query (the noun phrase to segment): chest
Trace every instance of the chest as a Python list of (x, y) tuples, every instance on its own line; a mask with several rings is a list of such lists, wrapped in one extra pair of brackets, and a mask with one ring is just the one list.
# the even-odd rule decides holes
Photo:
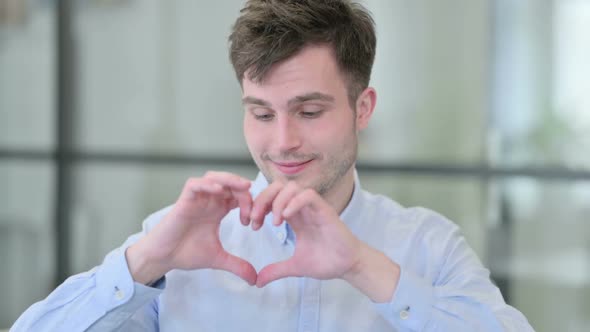
[(305, 278), (288, 278), (276, 281), (261, 289), (249, 286), (240, 279), (227, 272), (206, 270), (192, 272), (176, 271), (167, 276), (167, 287), (159, 301), (159, 315), (160, 331), (291, 331), (295, 332), (338, 331), (394, 331), (375, 309), (373, 304), (363, 295), (344, 282), (339, 280), (321, 281)]

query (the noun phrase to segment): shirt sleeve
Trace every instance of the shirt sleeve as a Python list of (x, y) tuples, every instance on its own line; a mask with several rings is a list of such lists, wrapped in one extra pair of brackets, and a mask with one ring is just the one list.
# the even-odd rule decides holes
[(102, 264), (89, 271), (70, 277), (50, 294), (47, 298), (29, 307), (18, 319), (9, 331), (13, 332), (32, 331), (157, 331), (157, 299), (165, 287), (165, 279), (163, 278), (150, 287), (134, 282), (130, 273), (125, 256), (126, 249), (141, 238), (146, 232), (149, 217), (144, 223), (144, 231), (130, 237), (120, 248), (116, 249), (107, 255)]
[(534, 331), (524, 316), (516, 309), (506, 304), (498, 288), (491, 282), (488, 271), (481, 263), (474, 252), (468, 245), (457, 226), (444, 223), (445, 227), (430, 227), (425, 231), (431, 234), (424, 234), (412, 252), (422, 260), (421, 265), (427, 265), (435, 272), (422, 275), (402, 266), (397, 288), (390, 303), (374, 304), (381, 315), (400, 331), (508, 331), (521, 332)]

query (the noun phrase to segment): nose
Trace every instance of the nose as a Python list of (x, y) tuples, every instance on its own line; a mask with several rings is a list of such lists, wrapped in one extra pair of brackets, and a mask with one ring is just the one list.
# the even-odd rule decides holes
[(296, 151), (300, 147), (302, 142), (301, 138), (301, 134), (296, 121), (288, 116), (286, 116), (279, 119), (277, 129), (276, 137), (276, 141), (278, 145), (278, 149), (282, 152)]

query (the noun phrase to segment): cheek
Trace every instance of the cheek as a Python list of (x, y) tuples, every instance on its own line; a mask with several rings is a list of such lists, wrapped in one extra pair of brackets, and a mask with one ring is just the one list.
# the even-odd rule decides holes
[(247, 144), (250, 151), (260, 151), (265, 141), (265, 133), (252, 121), (245, 119), (243, 129), (245, 139)]
[(248, 116), (245, 116), (243, 123), (243, 131), (246, 141), (249, 143), (252, 138), (253, 134), (254, 132), (255, 134), (255, 128), (253, 128), (254, 123), (250, 120)]
[(342, 143), (343, 139), (347, 138), (354, 132), (354, 128), (352, 123), (346, 119), (333, 118), (328, 120), (324, 122), (319, 126), (308, 132), (306, 136), (307, 137), (313, 138), (312, 142), (313, 144), (313, 140), (319, 144), (331, 146), (332, 145), (338, 145)]
[(336, 155), (340, 157), (346, 154), (351, 150), (352, 150), (357, 143), (356, 133), (352, 127), (343, 125), (338, 131), (333, 132), (331, 136), (324, 140), (324, 145), (325, 149)]

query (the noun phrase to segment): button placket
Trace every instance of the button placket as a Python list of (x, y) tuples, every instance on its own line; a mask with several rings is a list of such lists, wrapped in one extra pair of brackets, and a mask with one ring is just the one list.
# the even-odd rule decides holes
[(308, 278), (302, 278), (301, 281), (303, 286), (302, 288), (301, 309), (298, 331), (305, 332), (311, 332), (318, 331), (319, 325), (319, 320), (321, 283), (319, 280)]

